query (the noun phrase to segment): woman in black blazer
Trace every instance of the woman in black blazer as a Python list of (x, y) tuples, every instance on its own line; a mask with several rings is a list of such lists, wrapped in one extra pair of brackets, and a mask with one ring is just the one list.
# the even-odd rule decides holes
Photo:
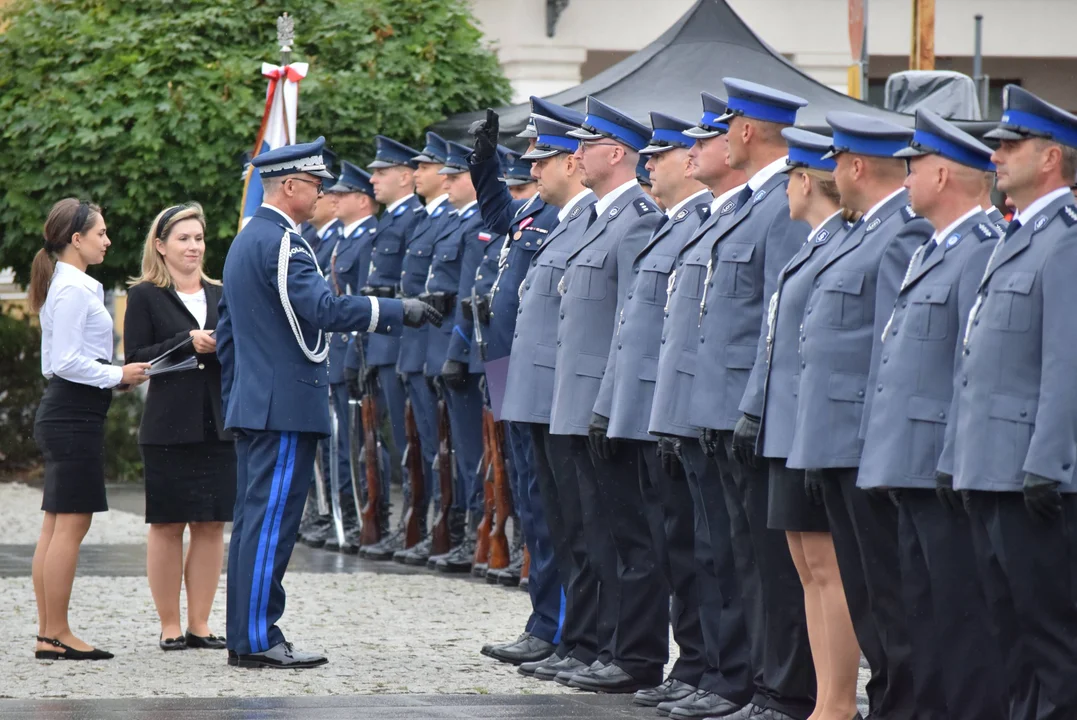
[[(232, 518), (236, 492), (236, 461), (230, 434), (225, 431), (221, 403), (221, 371), (214, 337), (221, 286), (202, 271), (205, 221), (200, 205), (192, 204), (170, 207), (157, 215), (145, 243), (141, 277), (131, 280), (124, 323), (124, 340), (126, 360), (150, 361), (171, 350), (170, 359), (196, 355), (196, 368), (158, 375), (151, 378), (139, 433), (144, 469), (146, 496), (146, 522), (150, 524), (147, 553), (147, 576), (161, 623), (160, 648), (167, 651), (191, 647), (224, 649), (224, 638), (214, 636), (207, 624), (223, 566), (223, 525)], [(187, 632), (181, 630), (179, 595), (184, 582), (187, 596)], [(190, 546), (184, 563), (182, 534), (190, 527)]]

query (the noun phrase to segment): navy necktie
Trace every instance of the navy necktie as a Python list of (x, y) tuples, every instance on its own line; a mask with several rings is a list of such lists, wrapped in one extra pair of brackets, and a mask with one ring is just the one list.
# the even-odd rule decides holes
[(1002, 238), (1003, 242), (1004, 242), (1014, 235), (1022, 226), (1021, 222), (1015, 218), (1010, 224)]
[(749, 185), (745, 185), (745, 186), (738, 195), (737, 198), (736, 210), (740, 210), (753, 196), (754, 192)]
[(669, 219), (668, 215), (662, 214), (659, 219), (657, 224), (654, 229), (652, 237), (658, 236), (657, 235), (668, 221)]
[(592, 204), (589, 209), (589, 212), (587, 222), (587, 226), (588, 228), (594, 223), (597, 218), (597, 211), (596, 206)]
[(922, 256), (921, 265), (939, 245), (939, 243), (932, 237), (927, 243)]

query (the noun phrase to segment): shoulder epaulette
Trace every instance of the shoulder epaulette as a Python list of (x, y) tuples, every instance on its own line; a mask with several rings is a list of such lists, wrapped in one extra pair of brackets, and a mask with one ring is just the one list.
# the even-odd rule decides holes
[(1067, 226), (1071, 227), (1077, 224), (1077, 207), (1070, 205), (1065, 205), (1060, 211), (1060, 215)]
[(633, 204), (639, 216), (643, 216), (657, 211), (657, 207), (651, 202), (645, 198), (638, 198)]
[(393, 212), (393, 217), (397, 217), (401, 215), (406, 211), (408, 206), (406, 204), (402, 204)]
[(902, 210), (901, 215), (905, 222), (908, 222), (912, 220), (917, 218), (918, 216), (913, 210), (910, 205), (906, 205)]
[(991, 227), (984, 223), (978, 223), (972, 230), (981, 241), (998, 238), (998, 237)]

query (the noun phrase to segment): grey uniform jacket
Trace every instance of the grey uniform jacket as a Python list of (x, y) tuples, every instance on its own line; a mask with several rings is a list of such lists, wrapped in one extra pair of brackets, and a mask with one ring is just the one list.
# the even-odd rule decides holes
[(595, 405), (595, 412), (609, 419), (608, 436), (646, 441), (656, 439), (648, 432), (656, 380), (668, 280), (680, 251), (709, 213), (709, 204), (714, 198), (709, 192), (703, 192), (669, 218), (660, 223), (648, 243), (634, 260), (631, 279), (615, 331), (609, 362)]
[(552, 435), (587, 435), (600, 385), (606, 369), (617, 318), (632, 275), (632, 263), (641, 248), (645, 245), (660, 217), (657, 207), (638, 185), (634, 185), (620, 195), (587, 229), (579, 245), (568, 258), (560, 286), (563, 290), (557, 335), (557, 352), (550, 426)]
[(778, 277), (777, 289), (768, 304), (767, 327), (767, 352), (763, 360), (764, 396), (757, 450), (762, 456), (770, 458), (787, 458), (793, 439), (800, 370), (799, 342), (804, 309), (811, 291), (815, 273), (839, 242), (848, 228), (840, 212), (825, 222), (814, 236), (806, 240), (797, 253), (782, 270)]
[(766, 316), (765, 306), (777, 286), (777, 275), (801, 245), (811, 229), (806, 223), (790, 220), (786, 190), (788, 175), (779, 172), (765, 182), (739, 210), (717, 240), (711, 254), (709, 278), (698, 314), (698, 343), (695, 382), (692, 387), (689, 422), (697, 427), (731, 431), (744, 411), (757, 416), (762, 412), (763, 376), (751, 372), (765, 355)]
[(597, 201), (594, 193), (587, 193), (549, 234), (545, 242), (533, 256), (527, 273), (518, 290), (520, 299), (511, 350), (501, 414), (502, 420), (549, 424), (553, 393), (557, 348), (557, 332), (561, 300), (558, 285), (562, 278), (568, 257), (579, 244), (587, 228), (588, 210)]
[(794, 437), (786, 465), (799, 469), (859, 467), (863, 443), (861, 426), (875, 390), (873, 383), (875, 349), (891, 312), (913, 252), (933, 234), (932, 226), (909, 209), (907, 192), (901, 191), (887, 202), (868, 220), (860, 222), (843, 237), (817, 272), (804, 314), (801, 341), (801, 370)]
[(699, 304), (706, 281), (707, 269), (714, 243), (724, 232), (735, 216), (736, 200), (734, 195), (703, 222), (680, 252), (668, 288), (658, 359), (657, 379), (651, 410), (649, 429), (651, 434), (690, 437), (695, 437), (699, 430), (688, 421), (698, 345)]
[[(990, 261), (966, 330), (961, 377), (955, 388), (955, 434), (949, 434), (940, 469), (952, 473), (957, 490), (1020, 491), (1026, 472), (1061, 482), (1060, 492), (1075, 492), (1074, 467), (1077, 462), (1077, 252), (1077, 209), (1070, 195), (1055, 200), (1004, 239)], [(952, 463), (945, 457), (952, 452)]]
[(867, 423), (858, 483), (860, 487), (934, 488), (936, 470), (943, 447), (952, 400), (955, 376), (960, 367), (961, 342), (965, 324), (998, 233), (982, 211), (962, 223), (926, 255), (924, 251), (936, 242), (931, 240), (913, 255), (889, 322), (888, 333), (883, 335), (875, 396)]

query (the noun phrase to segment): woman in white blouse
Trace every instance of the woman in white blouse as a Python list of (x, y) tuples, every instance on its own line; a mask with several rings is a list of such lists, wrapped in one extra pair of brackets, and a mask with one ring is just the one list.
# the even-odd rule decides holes
[[(125, 356), (132, 360), (151, 360), (168, 352), (169, 359), (195, 361), (190, 369), (157, 375), (150, 382), (139, 432), (139, 442), (143, 458), (148, 532), (147, 551), (147, 576), (160, 621), (159, 647), (163, 650), (182, 650), (188, 648), (225, 649), (225, 639), (214, 635), (208, 623), (222, 568), (224, 523), (232, 519), (236, 492), (236, 460), (231, 434), (225, 431), (221, 400), (221, 375), (214, 335), (222, 286), (204, 273), (205, 221), (201, 207), (194, 203), (165, 208), (151, 225), (144, 247), (141, 276), (131, 280), (124, 323)], [(185, 586), (187, 603), (186, 628), (181, 624), (180, 595)], [(184, 558), (183, 539), (186, 529), (190, 534), (189, 550)]]
[(127, 389), (145, 381), (148, 363), (138, 362), (113, 367), (113, 321), (103, 303), (103, 286), (86, 273), (88, 266), (102, 263), (110, 243), (100, 207), (68, 197), (52, 206), (44, 227), (44, 246), (34, 258), (29, 289), (30, 308), (40, 313), (42, 373), (50, 380), (35, 417), (35, 439), (44, 456), (46, 465), (42, 509), (45, 515), (31, 570), (39, 617), (36, 657), (42, 659), (95, 660), (113, 658), (112, 654), (95, 648), (75, 636), (68, 623), (68, 608), (81, 542), (90, 526), (93, 513), (107, 511), (104, 481), (104, 426), (113, 388)]

